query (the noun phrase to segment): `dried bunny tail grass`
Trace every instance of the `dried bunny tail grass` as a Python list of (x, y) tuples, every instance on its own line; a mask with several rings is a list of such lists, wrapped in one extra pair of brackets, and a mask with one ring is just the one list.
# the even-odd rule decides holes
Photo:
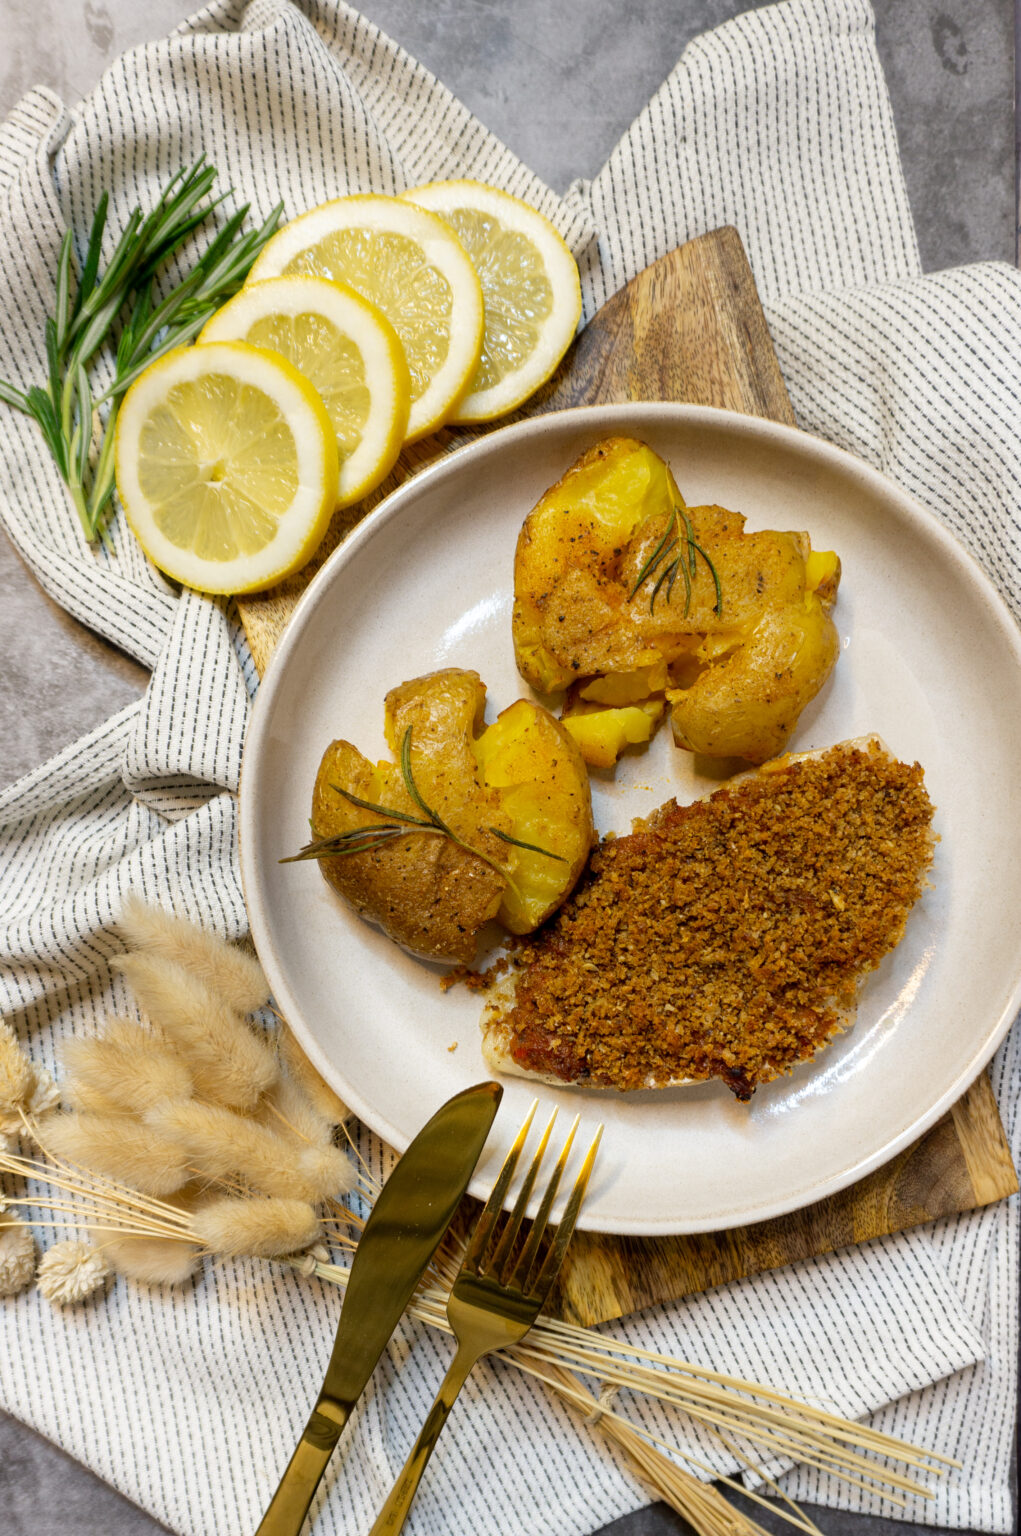
[(192, 1277), (200, 1266), (202, 1254), (199, 1247), (186, 1240), (168, 1237), (108, 1236), (102, 1240), (101, 1250), (113, 1270), (127, 1278), (149, 1285), (180, 1285)]
[(267, 1092), (254, 1115), (258, 1122), (278, 1131), (285, 1130), (304, 1143), (315, 1146), (331, 1146), (333, 1141), (334, 1123), (322, 1116), (300, 1085), (287, 1074)]
[(261, 1095), (278, 1079), (278, 1068), (275, 1052), (268, 1040), (259, 1036), (203, 982), (172, 961), (148, 952), (113, 957), (111, 964), (126, 977), (144, 1011), (186, 1054), (197, 1094), (220, 1104), (246, 1111), (253, 1110)]
[(149, 1195), (161, 1197), (181, 1189), (189, 1177), (189, 1170), (180, 1146), (151, 1127), (124, 1116), (109, 1117), (89, 1114), (68, 1114), (51, 1117), (45, 1128), (45, 1150), (47, 1154), (81, 1166)]
[(352, 1190), (357, 1182), (357, 1173), (350, 1160), (340, 1149), (332, 1146), (302, 1147), (298, 1155), (298, 1166), (308, 1188), (314, 1192), (312, 1198), (317, 1201), (335, 1198)]
[[(24, 1290), (34, 1278), (36, 1266), (36, 1247), (31, 1227), (15, 1218), (6, 1217), (0, 1220), (0, 1296), (12, 1296)], [(0, 1197), (0, 1211), (4, 1205)]]
[(36, 1119), (41, 1119), (59, 1108), (61, 1095), (59, 1086), (50, 1072), (45, 1067), (37, 1066), (34, 1070), (34, 1081), (31, 1094), (27, 1105), (27, 1113)]
[(281, 1020), (278, 1039), (280, 1055), (290, 1076), (303, 1090), (318, 1113), (332, 1125), (342, 1124), (350, 1117), (351, 1111), (325, 1081), (305, 1055), (288, 1025)]
[(349, 1188), (353, 1180), (349, 1160), (336, 1148), (307, 1146), (220, 1106), (203, 1104), (193, 1100), (156, 1106), (147, 1114), (147, 1121), (163, 1135), (176, 1142), (193, 1171), (213, 1180), (241, 1176), (248, 1185), (264, 1195), (313, 1202)]
[(100, 1089), (95, 1088), (79, 1079), (64, 1081), (63, 1088), (64, 1101), (69, 1108), (82, 1114), (100, 1116), (108, 1119), (129, 1118), (131, 1112)]
[(300, 1200), (249, 1197), (245, 1198), (227, 1198), (211, 1202), (195, 1213), (192, 1225), (195, 1234), (210, 1252), (226, 1256), (281, 1257), (299, 1253), (322, 1236), (314, 1207)]
[(110, 1018), (101, 1037), (71, 1038), (64, 1042), (61, 1053), (64, 1065), (77, 1086), (81, 1084), (124, 1111), (141, 1112), (162, 1100), (187, 1098), (193, 1090), (192, 1076), (184, 1062), (148, 1028), (133, 1019)]
[(244, 1015), (264, 1005), (269, 999), (269, 986), (257, 960), (228, 942), (135, 897), (129, 897), (123, 907), (119, 927), (130, 947), (148, 951), (180, 966), (201, 981), (229, 1007)]
[(34, 1083), (34, 1070), (31, 1062), (22, 1049), (12, 1029), (0, 1020), (0, 1111), (10, 1112), (26, 1102), (31, 1094)]
[(86, 1243), (71, 1240), (58, 1242), (44, 1252), (37, 1271), (37, 1285), (40, 1292), (47, 1300), (59, 1306), (81, 1301), (99, 1289), (108, 1278), (110, 1272), (99, 1250)]

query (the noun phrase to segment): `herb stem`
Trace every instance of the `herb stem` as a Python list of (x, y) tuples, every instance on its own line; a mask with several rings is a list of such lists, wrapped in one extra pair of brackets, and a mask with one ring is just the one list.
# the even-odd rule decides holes
[[(508, 871), (495, 860), (463, 840), (424, 799), (415, 782), (411, 762), (412, 728), (409, 724), (402, 738), (399, 757), (402, 776), (408, 794), (426, 819), (417, 818), (407, 813), (369, 801), (335, 783), (330, 787), (353, 805), (391, 820), (380, 823), (367, 824), (308, 843), (295, 855), (280, 859), (281, 863), (340, 856), (366, 851), (401, 836), (421, 834), (442, 835), (501, 874), (512, 889), (517, 889)], [(566, 863), (564, 857), (536, 845), (518, 839), (494, 827), (488, 827), (488, 831), (505, 843)]]
[[(175, 172), (147, 216), (138, 206), (131, 212), (104, 271), (100, 271), (102, 241), (106, 229), (110, 195), (104, 191), (93, 215), (84, 259), (74, 286), (73, 232), (68, 229), (61, 243), (56, 272), (53, 315), (46, 321), (47, 382), (22, 392), (0, 379), (0, 400), (35, 419), (67, 488), (88, 542), (106, 541), (105, 522), (114, 487), (113, 442), (117, 403), (133, 381), (159, 356), (194, 339), (214, 311), (241, 287), (258, 253), (276, 229), (283, 211), (280, 203), (258, 229), (241, 236), (249, 204), (234, 211), (185, 275), (155, 305), (153, 299), (156, 276), (227, 196), (208, 198), (217, 172), (202, 159)], [(111, 383), (93, 395), (88, 369), (125, 313)], [(91, 481), (89, 472), (98, 407), (112, 403)]]
[[(697, 574), (697, 556), (701, 556), (707, 567), (714, 585), (715, 597), (713, 612), (718, 618), (722, 612), (722, 586), (714, 563), (708, 553), (695, 538), (693, 524), (685, 509), (674, 502), (666, 529), (652, 552), (643, 564), (627, 598), (628, 602), (632, 601), (646, 580), (656, 572), (663, 561), (668, 561), (658, 576), (650, 594), (649, 613), (653, 615), (658, 594), (666, 582), (666, 602), (670, 602), (678, 571), (683, 576), (685, 585), (685, 603), (682, 616), (687, 618), (691, 607), (694, 580)], [(681, 540), (680, 519), (684, 525), (684, 548), (674, 555)]]

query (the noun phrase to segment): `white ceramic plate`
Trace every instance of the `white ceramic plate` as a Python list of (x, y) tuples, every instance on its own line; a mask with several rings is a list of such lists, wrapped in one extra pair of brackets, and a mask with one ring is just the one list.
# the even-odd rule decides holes
[[(856, 1025), (819, 1056), (741, 1106), (720, 1083), (629, 1095), (539, 1088), (539, 1097), (607, 1127), (584, 1224), (595, 1230), (646, 1235), (703, 1231), (765, 1219), (811, 1202), (856, 1180), (904, 1148), (955, 1101), (989, 1058), (1019, 1006), (1021, 959), (1015, 928), (1021, 896), (1021, 642), (1012, 618), (978, 567), (933, 517), (884, 478), (839, 450), (800, 432), (736, 414), (668, 404), (575, 410), (508, 427), (439, 462), (401, 488), (353, 533), (317, 575), (293, 617), (257, 697), (240, 788), (242, 867), (253, 933), (279, 1005), (317, 1066), (364, 1121), (399, 1150), (448, 1095), (487, 1076), (479, 1044), (480, 998), (460, 987), (441, 993), (438, 968), (411, 958), (345, 907), (312, 863), (279, 864), (306, 840), (312, 784), (327, 742), (344, 735), (370, 756), (384, 756), (382, 696), (401, 681), (445, 665), (474, 667), (489, 686), (489, 718), (526, 691), (514, 665), (510, 626), (513, 551), (525, 513), (585, 447), (611, 432), (638, 435), (667, 459), (688, 502), (717, 502), (746, 514), (750, 528), (807, 529), (816, 548), (838, 550), (844, 572), (836, 612), (841, 655), (827, 686), (802, 716), (791, 746), (801, 751), (877, 731), (897, 756), (923, 764), (940, 834), (932, 887), (912, 914), (904, 942), (864, 984)], [(663, 729), (647, 755), (636, 754), (593, 785), (597, 828), (619, 831), (672, 795), (684, 802), (714, 788)], [(484, 1194), (534, 1086), (508, 1077), (497, 1129), (473, 1190)]]

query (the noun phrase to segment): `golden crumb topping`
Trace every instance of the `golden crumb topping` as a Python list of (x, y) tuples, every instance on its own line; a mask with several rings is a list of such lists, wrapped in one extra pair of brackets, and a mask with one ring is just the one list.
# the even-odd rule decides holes
[(577, 889), (545, 927), (520, 949), (514, 1002), (503, 1018), (512, 1035), (511, 1054), (520, 1067), (569, 1081), (626, 1090), (690, 1079), (722, 1078), (740, 1099), (812, 1054), (843, 1026), (862, 978), (899, 942), (932, 860), (932, 809), (920, 768), (895, 761), (877, 744), (835, 747), (825, 753), (771, 766), (684, 807), (672, 800), (628, 835), (603, 841)]

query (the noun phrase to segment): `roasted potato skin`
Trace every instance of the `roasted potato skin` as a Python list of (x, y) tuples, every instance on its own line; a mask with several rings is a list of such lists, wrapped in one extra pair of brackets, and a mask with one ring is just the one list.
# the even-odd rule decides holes
[(667, 691), (674, 740), (679, 747), (711, 757), (738, 757), (760, 764), (782, 752), (805, 705), (814, 697), (836, 661), (839, 643), (836, 628), (820, 601), (811, 593), (800, 603), (766, 609), (745, 643), (699, 674), (690, 688)]
[[(387, 817), (353, 804), (340, 790), (382, 807), (421, 818), (424, 814), (407, 787), (400, 765), (401, 746), (410, 727), (412, 779), (417, 792), (461, 842), (437, 832), (414, 831), (369, 850), (319, 860), (325, 879), (364, 916), (411, 952), (431, 960), (469, 963), (474, 957), (479, 930), (497, 917), (515, 932), (529, 932), (563, 900), (581, 872), (594, 836), (586, 768), (564, 727), (539, 705), (521, 700), (481, 733), (486, 690), (476, 672), (447, 669), (402, 684), (385, 696), (384, 731), (396, 761), (373, 764), (347, 740), (333, 741), (322, 758), (313, 792), (312, 829), (316, 839), (387, 821)], [(515, 847), (504, 839), (516, 836), (558, 855), (555, 859)]]
[[(618, 579), (623, 552), (637, 527), (646, 519), (669, 514), (673, 496), (681, 496), (665, 463), (646, 446), (631, 438), (610, 438), (586, 451), (528, 515), (520, 533), (515, 554), (513, 634), (517, 663), (523, 677), (538, 691), (546, 694), (566, 687), (584, 672), (577, 655), (577, 643), (583, 635), (603, 637), (606, 644), (620, 643), (613, 670), (643, 665), (640, 639), (621, 626), (622, 593)], [(576, 643), (566, 646), (560, 641), (561, 612), (571, 621)], [(556, 589), (565, 578), (572, 584), (565, 595)]]
[[(401, 946), (426, 959), (467, 963), (474, 957), (477, 932), (498, 913), (507, 879), (483, 860), (443, 835), (413, 833), (369, 851), (319, 861), (324, 878), (351, 904)], [(476, 791), (474, 764), (466, 763), (460, 750), (461, 735), (484, 706), (485, 693), (477, 676), (434, 674), (435, 686), (416, 689), (407, 683), (386, 697), (386, 725), (388, 738), (393, 724), (413, 724), (415, 782), (429, 804), (476, 847), (477, 822), (451, 810), (451, 803)], [(418, 817), (422, 813), (408, 793), (397, 763), (374, 765), (351, 743), (339, 739), (326, 748), (313, 789), (312, 832), (317, 839), (387, 820), (354, 805), (333, 787), (338, 785), (361, 798)], [(502, 845), (490, 834), (484, 834), (482, 852), (502, 858)], [(450, 761), (444, 765), (440, 743), (449, 737)]]
[[(649, 447), (633, 439), (611, 438), (586, 451), (524, 520), (516, 551), (513, 633), (518, 670), (540, 693), (581, 686), (581, 698), (597, 698), (600, 684), (613, 680), (612, 704), (624, 708), (666, 688), (676, 745), (708, 756), (741, 757), (757, 764), (783, 750), (802, 709), (823, 684), (837, 657), (837, 636), (827, 612), (835, 599), (841, 569), (835, 555), (812, 551), (807, 534), (799, 532), (744, 532), (744, 516), (718, 506), (686, 506), (667, 466)], [(591, 764), (606, 765), (613, 748), (594, 738), (585, 750)], [(670, 561), (687, 552), (685, 522), (699, 553), (670, 575)], [(670, 674), (650, 690), (641, 680), (666, 670)], [(591, 737), (594, 726), (574, 728)]]

